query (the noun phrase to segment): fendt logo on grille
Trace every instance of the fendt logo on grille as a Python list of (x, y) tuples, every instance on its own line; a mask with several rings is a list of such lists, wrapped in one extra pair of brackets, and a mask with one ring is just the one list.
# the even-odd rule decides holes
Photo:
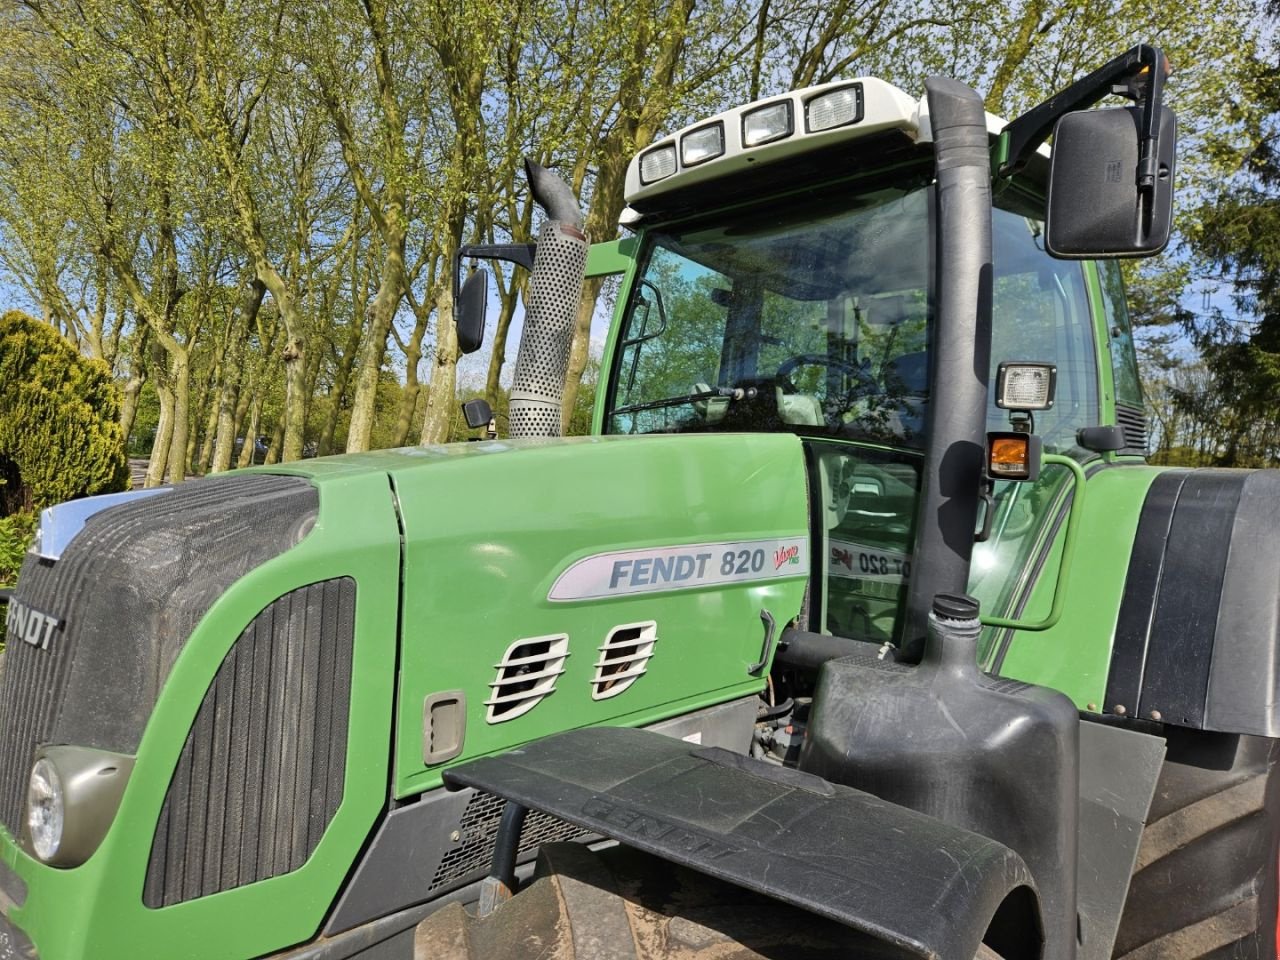
[(52, 636), (63, 624), (62, 620), (54, 616), (44, 613), (11, 598), (8, 604), (5, 622), (6, 634), (11, 639), (20, 639), (31, 645), (43, 650), (48, 649)]

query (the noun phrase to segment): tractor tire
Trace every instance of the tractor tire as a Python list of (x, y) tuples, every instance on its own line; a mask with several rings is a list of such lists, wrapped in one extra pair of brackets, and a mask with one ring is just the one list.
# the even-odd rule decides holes
[(1280, 846), (1280, 741), (1258, 737), (1215, 734), (1170, 728), (1168, 750), (1141, 843), (1114, 949), (1116, 960), (1276, 960), (1278, 861)]
[[(533, 883), (482, 920), (471, 917), (458, 902), (426, 918), (415, 931), (414, 960), (517, 960), (534, 956), (542, 960), (761, 960), (784, 957), (793, 960), (880, 960), (900, 956), (884, 944), (834, 922), (625, 847), (613, 847), (595, 854), (579, 844), (559, 843), (542, 846)], [(984, 946), (974, 960), (1000, 960)]]

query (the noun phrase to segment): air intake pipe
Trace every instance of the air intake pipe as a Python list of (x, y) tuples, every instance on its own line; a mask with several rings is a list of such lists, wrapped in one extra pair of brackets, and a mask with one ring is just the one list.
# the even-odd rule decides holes
[(933, 77), (926, 81), (936, 172), (937, 286), (932, 351), (933, 363), (928, 410), (928, 437), (917, 516), (917, 538), (908, 593), (901, 659), (914, 663), (921, 657), (933, 596), (941, 592), (961, 593), (967, 587), (984, 467), (987, 389), (991, 345), (992, 263), (991, 171), (984, 101), (970, 88), (952, 79)]
[(510, 437), (557, 437), (561, 435), (561, 405), (574, 327), (581, 298), (589, 241), (582, 228), (583, 217), (571, 190), (559, 177), (537, 164), (526, 160), (526, 173), (534, 201), (548, 214), (538, 234), (523, 330), (516, 361), (509, 407)]

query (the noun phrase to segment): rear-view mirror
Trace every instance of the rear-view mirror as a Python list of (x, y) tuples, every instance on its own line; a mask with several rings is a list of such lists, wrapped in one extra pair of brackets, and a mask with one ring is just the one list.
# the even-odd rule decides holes
[(472, 353), (479, 349), (483, 343), (488, 299), (488, 272), (482, 267), (477, 267), (470, 275), (462, 286), (456, 298), (454, 313), (459, 350), (464, 354)]
[(1149, 184), (1140, 184), (1142, 106), (1067, 113), (1056, 122), (1053, 135), (1046, 222), (1047, 249), (1053, 256), (1064, 259), (1145, 257), (1160, 253), (1169, 241), (1172, 217), (1176, 123), (1172, 110), (1160, 108)]

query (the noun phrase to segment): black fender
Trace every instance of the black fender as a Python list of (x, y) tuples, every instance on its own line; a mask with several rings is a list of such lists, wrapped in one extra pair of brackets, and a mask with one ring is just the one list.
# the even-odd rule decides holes
[(887, 944), (896, 955), (941, 960), (970, 960), (984, 940), (1006, 959), (1039, 957), (1043, 942), (1038, 896), (1030, 873), (1020, 856), (1001, 843), (854, 789), (717, 748), (702, 748), (645, 730), (596, 728), (564, 732), (500, 755), (472, 761), (444, 772), (447, 787), (473, 787), (507, 799), (512, 808), (539, 810), (657, 856), (848, 925)]
[(1130, 556), (1116, 627), (1103, 712), (1192, 729), (1277, 738), (1280, 734), (1280, 582), (1280, 470), (1167, 470), (1152, 481), (1143, 506)]

